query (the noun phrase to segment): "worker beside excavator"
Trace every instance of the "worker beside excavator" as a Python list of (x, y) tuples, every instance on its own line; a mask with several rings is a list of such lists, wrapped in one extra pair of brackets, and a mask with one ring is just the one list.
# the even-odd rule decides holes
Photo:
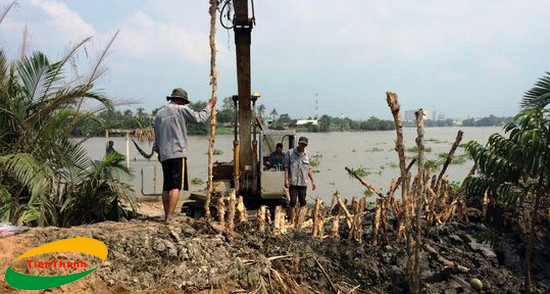
[(312, 190), (316, 190), (316, 183), (311, 168), (311, 157), (305, 149), (308, 144), (308, 138), (301, 136), (298, 141), (298, 146), (288, 151), (285, 163), (285, 170), (284, 181), (285, 187), (289, 190), (290, 198), (290, 220), (294, 219), (294, 213), (297, 201), (298, 200), (300, 204), (300, 207), (304, 207), (306, 203), (307, 187), (309, 182), (308, 177), (311, 182)]
[(154, 124), (155, 134), (155, 147), (159, 154), (163, 172), (163, 188), (162, 199), (165, 215), (165, 222), (169, 223), (178, 201), (180, 190), (188, 190), (189, 183), (188, 183), (187, 160), (186, 156), (187, 150), (187, 123), (203, 123), (209, 118), (212, 110), (215, 106), (216, 100), (215, 96), (209, 100), (205, 108), (197, 112), (191, 109), (188, 105), (190, 103), (186, 91), (180, 87), (173, 90), (171, 95), (165, 98), (170, 102), (158, 111), (156, 115)]

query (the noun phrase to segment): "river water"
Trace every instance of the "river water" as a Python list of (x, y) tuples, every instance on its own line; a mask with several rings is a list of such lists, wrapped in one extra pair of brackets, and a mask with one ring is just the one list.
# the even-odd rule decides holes
[[(308, 194), (314, 197), (319, 196), (325, 201), (330, 201), (333, 193), (338, 191), (340, 195), (347, 198), (363, 196), (366, 189), (358, 180), (349, 176), (344, 168), (365, 168), (368, 174), (362, 179), (387, 193), (392, 178), (397, 178), (401, 174), (398, 167), (399, 161), (397, 154), (394, 149), (396, 132), (392, 131), (312, 133), (299, 133), (309, 138), (309, 144), (307, 150), (313, 155), (318, 155), (320, 163), (317, 168), (318, 172), (314, 173), (317, 183), (316, 191), (308, 190)], [(473, 140), (484, 144), (490, 135), (497, 132), (502, 133), (502, 127), (436, 127), (425, 129), (425, 148), (431, 148), (431, 152), (426, 152), (426, 159), (435, 159), (439, 153), (449, 152), (459, 130), (465, 131), (461, 144)], [(133, 178), (124, 179), (132, 185), (139, 196), (162, 193), (162, 175), (160, 163), (156, 159), (156, 155), (150, 160), (144, 159), (130, 142), (130, 166), (134, 174)], [(197, 178), (202, 179), (204, 183), (200, 185), (191, 185), (191, 191), (198, 191), (206, 189), (208, 136), (189, 136), (189, 144), (188, 159), (190, 179)], [(232, 135), (216, 136), (215, 149), (221, 149), (223, 154), (214, 156), (215, 161), (232, 161)], [(101, 159), (105, 153), (105, 138), (97, 137), (85, 141), (84, 146), (93, 160)], [(452, 181), (462, 181), (474, 163), (469, 160), (462, 164), (451, 164), (447, 170), (447, 174)], [(416, 128), (404, 128), (404, 134), (405, 148), (415, 147)], [(115, 151), (125, 154), (127, 140), (123, 137), (113, 137)], [(140, 147), (148, 152), (152, 149), (147, 143), (140, 143)], [(458, 147), (456, 155), (464, 154), (464, 148)], [(406, 152), (409, 156), (413, 157), (415, 153)], [(414, 176), (416, 168), (416, 164), (412, 169)]]

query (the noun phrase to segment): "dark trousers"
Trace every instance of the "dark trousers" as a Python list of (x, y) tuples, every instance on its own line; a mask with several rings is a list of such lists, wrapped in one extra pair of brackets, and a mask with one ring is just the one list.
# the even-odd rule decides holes
[(296, 206), (297, 198), (298, 198), (300, 205), (300, 207), (304, 207), (306, 204), (306, 197), (307, 187), (305, 186), (295, 186), (291, 185), (289, 188), (290, 200), (290, 207), (293, 208)]

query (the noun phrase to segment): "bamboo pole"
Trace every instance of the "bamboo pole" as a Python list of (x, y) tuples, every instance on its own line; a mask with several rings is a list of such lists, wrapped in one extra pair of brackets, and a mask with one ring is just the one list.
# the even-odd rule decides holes
[[(215, 33), (218, 3), (218, 0), (210, 0), (209, 15), (210, 13), (210, 32), (209, 36), (210, 52), (210, 84), (212, 88), (211, 95), (211, 99), (216, 99), (217, 95), (217, 76), (218, 74), (216, 70), (216, 54)], [(208, 223), (211, 219), (210, 204), (213, 191), (213, 150), (215, 142), (215, 134), (217, 121), (216, 118), (216, 108), (213, 104), (211, 115), (211, 126), (209, 142), (208, 157), (208, 191), (204, 209)]]

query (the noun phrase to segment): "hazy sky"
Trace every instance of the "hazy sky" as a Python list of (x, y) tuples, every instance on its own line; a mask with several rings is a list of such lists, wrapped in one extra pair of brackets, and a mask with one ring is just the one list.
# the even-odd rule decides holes
[[(443, 113), (448, 117), (457, 117), (516, 114), (521, 97), (545, 71), (550, 71), (550, 34), (549, 25), (550, 1), (468, 0), (456, 1), (434, 0), (351, 1), (297, 0), (255, 0), (256, 27), (252, 30), (252, 89), (263, 93), (259, 103), (265, 105), (269, 113), (275, 107), (279, 114), (287, 113), (294, 117), (313, 116), (317, 98), (319, 113), (361, 119), (373, 116), (387, 118), (391, 116), (385, 101), (385, 91), (397, 91), (403, 110), (421, 108)], [(121, 30), (107, 60), (109, 70), (98, 85), (111, 97), (139, 99), (147, 111), (165, 104), (165, 96), (175, 87), (185, 87), (192, 100), (206, 101), (210, 95), (208, 34), (209, 28), (208, 0), (100, 0), (92, 1), (20, 0), (0, 26), (0, 44), (13, 59), (20, 50), (23, 31), (26, 23), (29, 35), (27, 50), (40, 50), (52, 57), (60, 57), (75, 43), (87, 36), (95, 37), (85, 50), (91, 57), (95, 57), (115, 32)], [(218, 97), (230, 96), (237, 93), (234, 34), (218, 25), (217, 35), (219, 82)], [(0, 0), (0, 6), (4, 7), (12, 1)]]

